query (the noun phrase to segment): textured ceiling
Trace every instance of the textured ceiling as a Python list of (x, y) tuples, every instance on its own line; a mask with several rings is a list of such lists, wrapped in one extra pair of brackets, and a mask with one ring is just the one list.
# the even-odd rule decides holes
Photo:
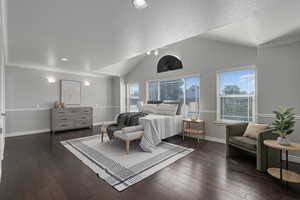
[[(141, 57), (135, 58), (149, 50), (157, 48), (195, 36), (221, 26), (259, 15), (270, 15), (278, 8), (288, 9), (286, 1), (278, 0), (162, 0), (148, 0), (149, 8), (142, 10), (137, 10), (132, 7), (130, 0), (39, 0), (7, 0), (7, 37), (8, 61), (11, 65), (36, 66), (42, 68), (54, 67), (72, 71), (82, 71), (91, 73), (95, 71), (117, 75), (127, 73), (123, 68), (130, 69), (129, 65), (136, 64)], [(289, 0), (287, 4), (299, 10), (300, 0)], [(61, 57), (69, 58), (68, 62), (59, 61)], [(112, 71), (107, 67), (112, 66)]]
[(210, 39), (226, 41), (228, 42), (257, 47), (258, 46), (274, 42), (278, 40), (288, 42), (299, 40), (300, 32), (300, 18), (299, 16), (300, 4), (284, 4), (280, 7), (275, 8), (267, 14), (265, 13), (258, 14), (254, 17), (250, 18), (237, 22), (209, 31), (199, 36), (201, 38), (206, 38)]

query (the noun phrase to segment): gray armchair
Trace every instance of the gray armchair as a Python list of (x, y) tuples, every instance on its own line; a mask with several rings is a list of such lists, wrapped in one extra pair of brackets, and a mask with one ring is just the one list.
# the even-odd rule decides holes
[[(267, 150), (267, 147), (263, 143), (264, 140), (269, 139), (276, 139), (277, 135), (271, 132), (271, 130), (267, 130), (259, 134), (257, 139), (253, 139), (248, 137), (244, 137), (243, 135), (249, 123), (236, 123), (238, 124), (226, 125), (226, 156), (229, 157), (233, 156), (242, 155), (246, 153), (254, 155), (256, 158), (256, 167), (258, 171), (265, 172), (267, 168), (267, 166), (272, 166), (276, 165), (279, 159), (280, 153), (278, 150), (272, 149)], [(267, 162), (267, 158), (266, 152), (268, 152), (268, 160)]]

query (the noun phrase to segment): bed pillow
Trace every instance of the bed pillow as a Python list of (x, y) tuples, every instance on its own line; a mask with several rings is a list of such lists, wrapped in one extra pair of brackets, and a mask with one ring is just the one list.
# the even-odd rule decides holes
[(268, 124), (261, 124), (250, 122), (248, 125), (246, 130), (244, 134), (243, 135), (243, 136), (255, 139), (257, 139), (259, 134), (260, 133), (268, 129)]
[(168, 100), (163, 101), (164, 104), (177, 104), (178, 105), (176, 115), (180, 115), (181, 113), (182, 102), (178, 101)]
[(166, 115), (168, 115), (175, 116), (178, 108), (178, 104), (166, 104), (162, 103), (164, 104), (159, 104), (157, 110), (157, 114)]
[(144, 104), (141, 109), (142, 112), (144, 113), (151, 114), (155, 114), (157, 111), (157, 105), (155, 104)]

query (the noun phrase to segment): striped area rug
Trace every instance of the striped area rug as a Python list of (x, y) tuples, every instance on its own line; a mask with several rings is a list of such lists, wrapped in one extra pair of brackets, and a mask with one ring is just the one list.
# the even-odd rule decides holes
[(100, 177), (117, 190), (122, 191), (134, 184), (146, 178), (155, 173), (179, 159), (187, 155), (193, 151), (193, 149), (186, 148), (181, 146), (165, 142), (162, 142), (152, 153), (144, 152), (139, 148), (138, 141), (130, 143), (130, 153), (126, 155), (124, 143), (118, 140), (109, 141), (106, 137), (103, 144), (99, 135), (87, 137), (69, 140), (60, 142), (79, 159), (95, 172)]

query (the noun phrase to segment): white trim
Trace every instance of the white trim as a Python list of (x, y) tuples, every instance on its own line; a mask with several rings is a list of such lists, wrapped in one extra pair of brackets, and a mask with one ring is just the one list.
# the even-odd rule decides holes
[(216, 138), (218, 137), (205, 136), (205, 140), (219, 143), (225, 144), (226, 143), (226, 139)]
[(3, 13), (0, 15), (1, 19), (1, 23), (0, 21), (2, 32), (2, 37), (1, 39), (3, 43), (4, 59), (4, 64), (8, 63), (7, 62), (8, 57), (8, 53), (7, 32), (7, 0), (1, 0), (1, 11), (0, 13)]
[(50, 129), (42, 129), (38, 130), (24, 131), (19, 131), (8, 133), (6, 133), (5, 137), (7, 138), (11, 137), (22, 136), (27, 135), (40, 134), (48, 132), (50, 132)]
[(165, 81), (179, 79), (192, 77), (199, 76), (197, 77), (201, 78), (200, 73), (192, 73), (194, 74), (190, 74), (178, 76), (171, 76), (171, 77), (169, 76), (164, 78), (156, 79), (151, 79), (146, 81), (146, 82), (153, 81)]
[[(39, 129), (35, 130), (18, 131), (14, 132), (6, 133), (5, 137), (9, 138), (10, 137), (14, 137), (28, 135), (41, 134), (46, 133), (50, 133), (51, 130), (49, 129)], [(99, 122), (97, 122), (93, 123), (93, 127), (102, 125), (105, 122), (103, 121)], [(70, 131), (72, 131), (71, 129)]]
[[(269, 118), (275, 119), (276, 118), (275, 114), (270, 114), (258, 113), (257, 115), (258, 117)], [(296, 115), (295, 118), (296, 120), (300, 120), (300, 115)]]
[[(50, 107), (42, 107), (38, 108), (34, 107), (29, 107), (31, 108), (6, 108), (6, 111), (9, 112), (14, 112), (31, 111), (40, 111), (53, 109)], [(80, 106), (75, 106), (78, 107), (94, 107), (92, 108), (96, 110), (99, 109), (111, 109), (120, 108), (120, 106), (101, 106), (95, 107), (87, 105), (82, 105)], [(72, 107), (68, 107), (66, 108), (70, 108)]]
[[(288, 155), (289, 162), (300, 163), (300, 157), (292, 155)], [(282, 156), (283, 160), (286, 160), (285, 155), (285, 153), (283, 153)]]
[(23, 65), (15, 63), (8, 63), (4, 66), (7, 67), (14, 67), (26, 69), (30, 70), (48, 71), (52, 72), (61, 73), (76, 75), (81, 76), (97, 77), (100, 78), (111, 78), (112, 76), (106, 74), (100, 75), (99, 73), (97, 74), (90, 73), (72, 70), (67, 70), (62, 68), (56, 67), (50, 67), (39, 65), (41, 66), (33, 65)]
[(199, 113), (213, 113), (213, 114), (217, 112), (216, 110), (200, 110)]
[(228, 68), (227, 69), (217, 70), (217, 73), (224, 72), (228, 72), (241, 70), (250, 69), (257, 69), (256, 65), (250, 65), (246, 66), (240, 66)]

